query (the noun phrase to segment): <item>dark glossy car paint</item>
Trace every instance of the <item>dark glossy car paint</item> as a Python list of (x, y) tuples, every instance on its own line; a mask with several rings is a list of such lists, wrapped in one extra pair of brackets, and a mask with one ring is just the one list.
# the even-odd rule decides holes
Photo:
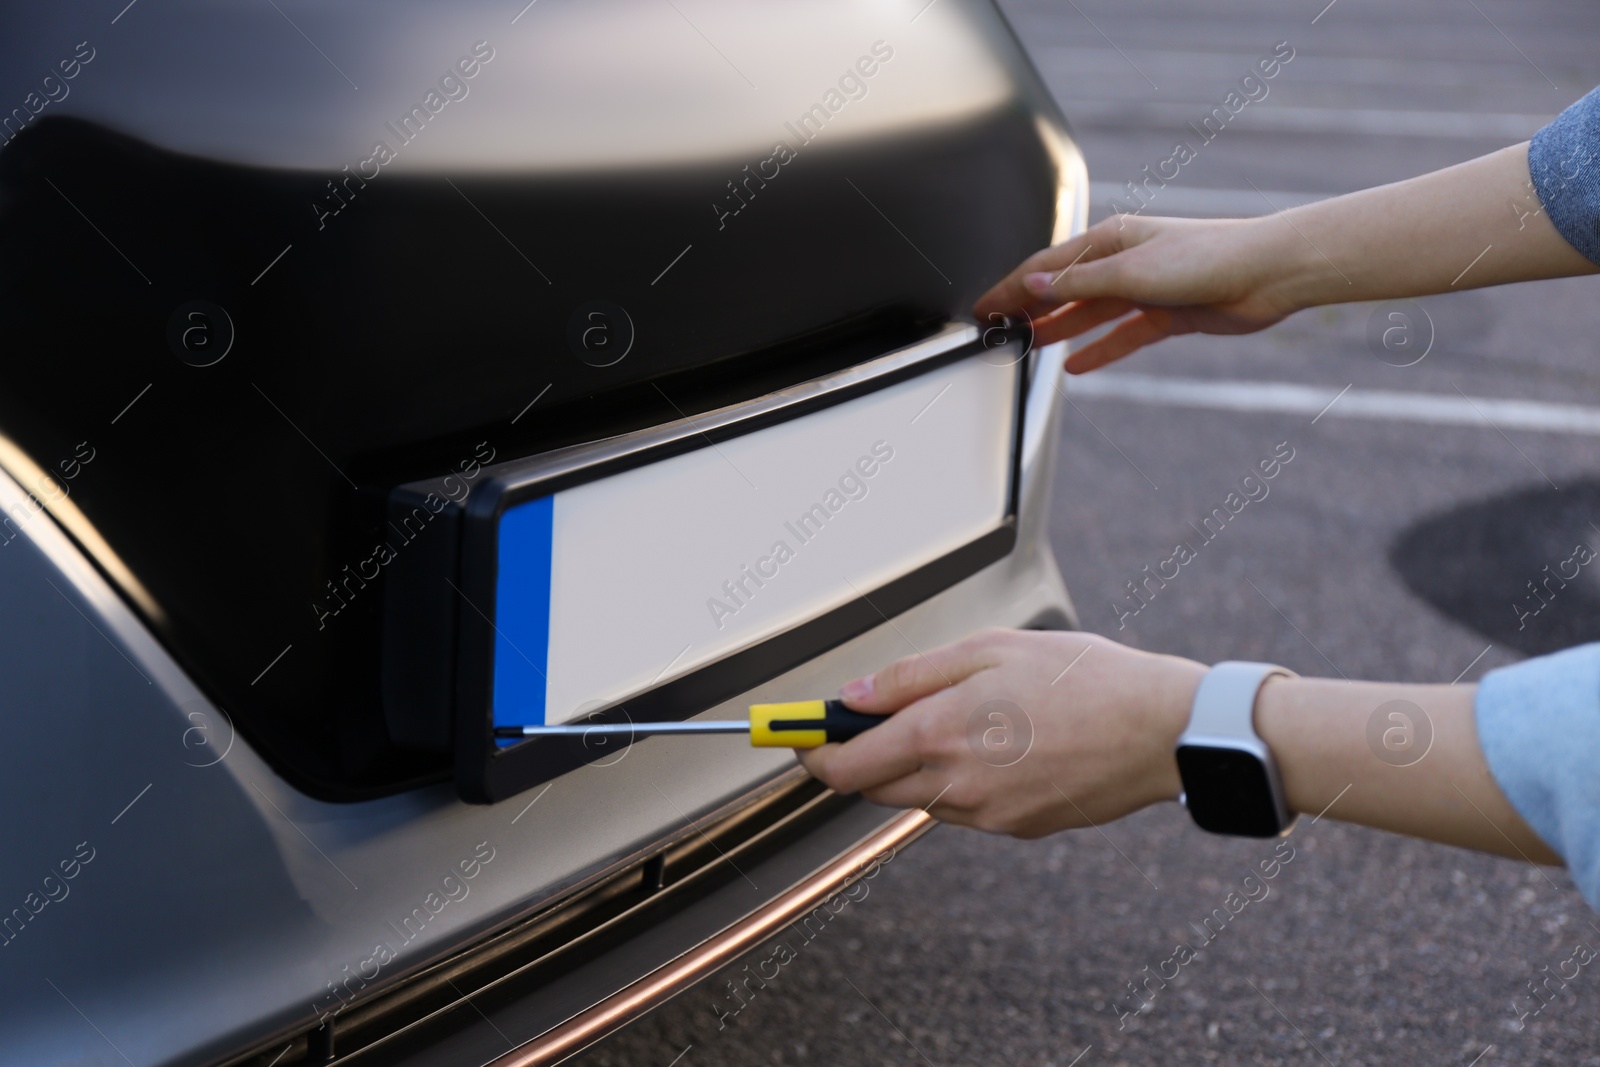
[[(11, 478), (0, 535), (7, 718), (16, 727), (0, 768), (7, 810), (31, 814), (3, 835), (5, 907), (28, 900), (32, 881), (83, 842), (98, 850), (65, 899), (6, 928), (0, 1062), (114, 1062), (66, 1000), (141, 1064), (216, 1062), (312, 1027), (341, 970), (370, 959), (374, 934), (481, 844), (497, 854), (476, 890), (363, 984), (363, 996), (465, 950), (772, 779), (781, 756), (715, 750), (670, 760), (642, 745), (629, 781), (588, 768), (562, 779), (540, 813), (511, 823), (524, 798), (472, 813), (453, 796), (449, 746), (395, 732), (384, 704), (387, 564), (413, 540), (389, 525), (390, 493), (420, 479), (453, 479), (465, 496), (486, 466), (666, 423), (837, 372), (937, 332), (1018, 259), (1082, 223), (1083, 163), (1017, 42), (989, 2), (882, 4), (437, 4), (143, 3), (116, 12), (57, 6), (0, 13), (0, 464)], [(906, 614), (932, 640), (990, 624), (1065, 623), (1071, 610), (1037, 528), (1047, 495), (1053, 388), (1028, 404), (1014, 553)], [(869, 633), (787, 674), (821, 688), (900, 651), (892, 634)], [(664, 810), (644, 781), (677, 782)], [(533, 835), (509, 850), (496, 834)]]

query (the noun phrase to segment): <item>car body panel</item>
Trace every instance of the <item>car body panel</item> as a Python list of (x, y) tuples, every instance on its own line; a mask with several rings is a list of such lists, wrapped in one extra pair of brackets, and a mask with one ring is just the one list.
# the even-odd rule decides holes
[[(63, 90), (0, 149), (0, 298), (14, 347), (0, 369), (0, 433), (57, 481), (48, 503), (68, 495), (98, 540), (83, 545), (189, 672), (277, 770), (306, 793), (357, 801), (447, 777), (447, 753), (394, 743), (386, 735), (381, 668), (386, 501), (393, 486), (596, 440), (749, 399), (907, 345), (964, 316), (984, 287), (1056, 230), (1063, 191), (1081, 186), (1081, 163), (1020, 49), (989, 3), (935, 4), (914, 21), (893, 4), (703, 4), (679, 18), (670, 7), (537, 5), (516, 22), (487, 2), (329, 5), (288, 1), (254, 8), (216, 3), (136, 6), (105, 30), (66, 9), (0, 17), (0, 92), (34, 101), (40, 56), (92, 52)], [(752, 89), (686, 21), (743, 43), (766, 84)], [(422, 108), (452, 64), (477, 64), (462, 99)], [(612, 308), (607, 334), (627, 355), (583, 347), (593, 306)], [(393, 160), (363, 167), (377, 144), (391, 145)], [(427, 118), (414, 132), (400, 119), (415, 103)], [(795, 125), (813, 103), (819, 130)]]
[[(211, 3), (126, 8), (109, 27), (68, 9), (0, 15), (0, 92), (28, 102), (37, 58), (90, 45), (65, 97), (43, 106), (0, 151), (0, 308), (11, 332), (0, 372), (0, 708), (11, 731), (0, 751), (0, 895), (0, 1063), (192, 1065), (273, 1052), (357, 1011), (765, 797), (794, 768), (793, 755), (728, 739), (646, 741), (493, 805), (463, 804), (450, 777), (450, 752), (390, 736), (383, 703), (381, 582), (330, 613), (327, 591), (369, 547), (394, 487), (737, 406), (850, 368), (938, 332), (1019, 256), (1084, 224), (1088, 179), (1058, 113), (992, 5), (948, 0), (917, 14), (892, 5), (693, 5), (682, 17), (746, 47), (771, 99), (818, 100), (880, 38), (897, 49), (864, 98), (849, 101), (780, 178), (734, 212), (723, 185), (770, 152), (739, 80), (702, 35), (642, 8), (601, 35), (595, 7), (400, 4), (332, 7), (286, 1), (248, 11)], [(700, 713), (731, 719), (749, 702), (832, 693), (843, 680), (986, 626), (1071, 626), (1072, 610), (1044, 534), (1061, 395), (1058, 348), (1031, 356), (1011, 553), (887, 620)], [(481, 38), (497, 50), (461, 99), (339, 213), (311, 206), (385, 122)], [(833, 837), (812, 838), (757, 895), (708, 894), (693, 936), (767, 905), (820, 856), (897, 815), (860, 804)], [(627, 359), (601, 367), (567, 342), (571, 318), (594, 299), (626, 306), (639, 336)], [(221, 360), (185, 347), (186, 307), (199, 300), (235, 334)], [(529, 993), (522, 1017), (549, 1019), (604, 992), (600, 980)], [(616, 978), (661, 964), (649, 953), (689, 926), (641, 931)], [(585, 66), (581, 40), (608, 46)]]
[[(718, 773), (683, 774), (685, 752), (668, 738), (637, 743), (617, 765), (583, 767), (539, 790), (490, 806), (463, 805), (447, 783), (355, 804), (309, 798), (275, 775), (197, 688), (62, 531), (41, 514), (8, 549), (0, 573), (0, 603), (30, 622), (0, 645), (13, 740), (0, 753), (0, 789), (7, 810), (30, 813), (4, 829), (8, 889), (19, 907), (35, 882), (86, 840), (95, 851), (60, 902), (49, 904), (6, 944), (0, 983), (6, 1012), (3, 1063), (122, 1063), (111, 1042), (139, 1063), (206, 1063), (272, 1034), (307, 1026), (345, 1003), (329, 986), (359, 972), (381, 941), (399, 950), (394, 964), (367, 972), (375, 989), (439, 959), (668, 837), (692, 832), (688, 823), (793, 766), (788, 751), (753, 749), (735, 737), (692, 742), (717, 760)], [(1070, 608), (1038, 521), (1048, 489), (1048, 428), (1024, 468), (1024, 522), (1013, 554), (880, 627), (706, 714), (729, 718), (749, 702), (806, 691), (824, 691), (918, 647), (933, 647), (982, 625), (1068, 625)], [(435, 893), (447, 899), (443, 878), (486, 841), (493, 853), (457, 900), (446, 903), (409, 942), (397, 928)], [(20, 507), (26, 499), (13, 481), (0, 478), (0, 508)], [(1055, 420), (1048, 391), (1029, 414)], [(106, 1034), (104, 1041), (75, 1013), (78, 1008)]]

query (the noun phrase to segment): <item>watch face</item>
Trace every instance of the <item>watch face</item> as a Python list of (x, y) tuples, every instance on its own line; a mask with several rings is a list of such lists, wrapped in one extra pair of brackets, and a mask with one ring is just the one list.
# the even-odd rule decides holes
[(1252, 753), (1228, 748), (1187, 745), (1176, 748), (1176, 757), (1187, 798), (1188, 809), (1198, 825), (1209, 832), (1241, 836), (1273, 837), (1282, 831), (1265, 764)]

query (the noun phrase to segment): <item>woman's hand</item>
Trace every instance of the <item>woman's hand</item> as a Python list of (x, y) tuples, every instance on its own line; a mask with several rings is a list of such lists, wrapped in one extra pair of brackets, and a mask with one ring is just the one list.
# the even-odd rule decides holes
[(1068, 241), (1031, 256), (979, 300), (974, 309), (979, 322), (1022, 310), (1032, 319), (1036, 346), (1072, 338), (1112, 320), (1128, 317), (1104, 336), (1071, 354), (1065, 368), (1075, 374), (1095, 369), (1167, 337), (1186, 333), (1241, 334), (1265, 329), (1299, 308), (1287, 291), (1286, 256), (1293, 255), (1274, 228), (1287, 228), (1277, 219), (1217, 220), (1150, 218), (1127, 215), (1108, 218)]
[(843, 689), (842, 696), (857, 711), (894, 715), (890, 721), (847, 742), (798, 753), (809, 770), (832, 788), (890, 806), (924, 808), (941, 820), (1026, 838), (1112, 820), (1160, 800), (1175, 798), (1181, 788), (1173, 752), (1205, 667), (1187, 659), (1139, 652), (1102, 637), (1080, 633), (990, 630), (926, 654), (904, 659)]
[(1314, 202), (1255, 219), (1197, 220), (1117, 215), (1058, 246), (1036, 253), (981, 298), (974, 308), (979, 323), (993, 323), (990, 316), (1026, 312), (1033, 322), (1036, 345), (1067, 339), (1127, 315), (1106, 335), (1071, 354), (1065, 368), (1074, 374), (1095, 369), (1169, 336), (1187, 333), (1241, 334), (1260, 330), (1303, 308), (1349, 302), (1406, 298), (1497, 284), (1600, 272), (1552, 225), (1530, 180), (1527, 142), (1455, 166), (1396, 183)]
[[(1206, 666), (1183, 658), (1147, 653), (1086, 633), (990, 630), (925, 654), (909, 657), (843, 688), (841, 695), (855, 710), (891, 715), (889, 721), (848, 741), (798, 753), (809, 771), (834, 789), (893, 807), (922, 808), (941, 820), (1025, 838), (1111, 821), (1160, 800), (1175, 799), (1182, 788), (1174, 754)], [(1276, 759), (1290, 809), (1541, 863), (1561, 863), (1561, 858), (1530, 829), (1499, 789), (1478, 743), (1474, 710), (1475, 687), (1296, 678), (1271, 681), (1260, 690), (1254, 709), (1254, 726)], [(1430, 738), (1424, 754), (1400, 762), (1372, 741), (1373, 722), (1397, 708)]]

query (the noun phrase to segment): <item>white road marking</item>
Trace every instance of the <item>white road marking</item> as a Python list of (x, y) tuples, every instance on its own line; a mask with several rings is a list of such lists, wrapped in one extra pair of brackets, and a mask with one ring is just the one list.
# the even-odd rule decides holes
[(1313, 425), (1341, 398), (1353, 387), (1354, 383), (1352, 382), (1342, 389), (1311, 421)]
[(1131, 58), (1105, 34), (1073, 0), (1068, 0), (1069, 4), (1086, 20), (1105, 41), (1113, 49), (1151, 86), (1152, 90), (1159, 91), (1159, 87), (1135, 64)]
[[(1325, 412), (1326, 417), (1492, 428), (1525, 430), (1539, 432), (1600, 436), (1600, 408), (1547, 402), (1349, 388), (1338, 404)], [(1338, 395), (1338, 388), (1281, 382), (1238, 380), (1210, 380), (1125, 373), (1099, 372), (1068, 377), (1067, 394), (1081, 398), (1112, 399), (1155, 405), (1250, 412), (1317, 415)]]

